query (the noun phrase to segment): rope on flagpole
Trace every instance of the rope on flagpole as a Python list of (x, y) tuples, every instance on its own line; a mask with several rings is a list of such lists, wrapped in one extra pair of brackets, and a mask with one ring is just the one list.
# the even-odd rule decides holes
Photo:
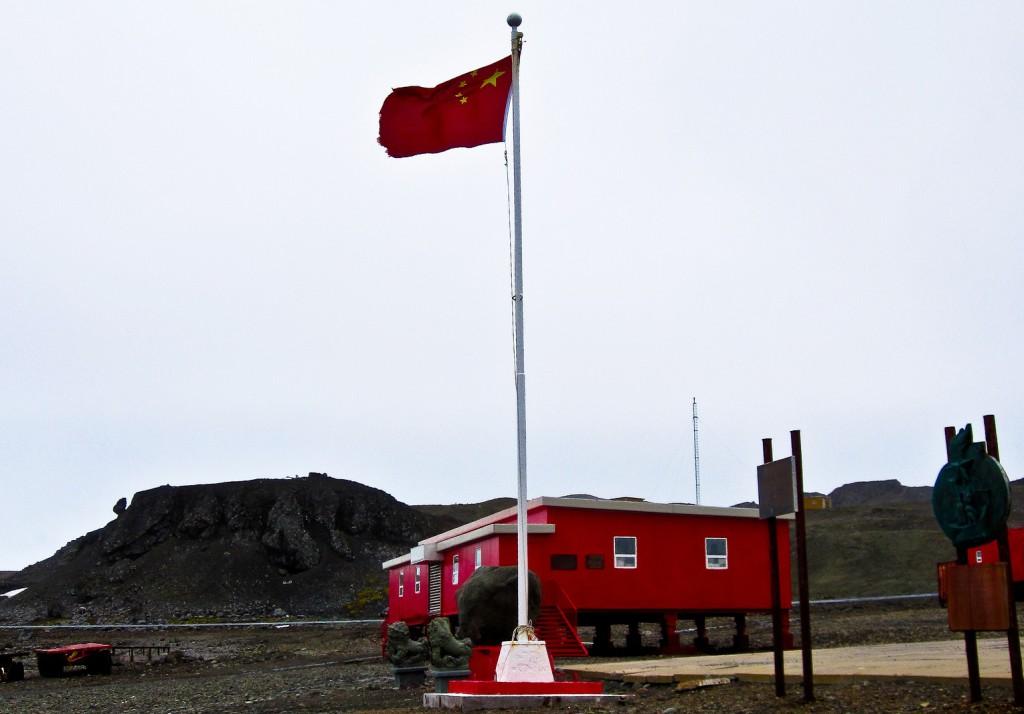
[[(510, 294), (515, 295), (514, 277), (515, 273), (514, 262), (513, 212), (513, 206), (511, 182), (511, 169), (508, 157), (508, 139), (506, 135), (504, 156), (505, 162), (506, 192), (507, 205), (509, 264), (509, 284)], [(516, 341), (515, 320), (515, 303), (511, 302), (511, 312), (510, 328), (511, 332), (511, 343), (513, 354), (513, 363), (515, 364)], [(515, 367), (512, 375), (515, 382)]]
[(512, 641), (535, 641), (539, 639), (535, 633), (535, 628), (531, 624), (517, 626), (514, 631), (512, 637)]

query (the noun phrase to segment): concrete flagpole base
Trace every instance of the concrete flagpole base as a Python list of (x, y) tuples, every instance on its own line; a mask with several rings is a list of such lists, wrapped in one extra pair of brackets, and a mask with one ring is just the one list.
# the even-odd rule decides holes
[(468, 710), (498, 708), (528, 708), (558, 704), (588, 704), (622, 698), (618, 695), (604, 695), (601, 681), (555, 681), (553, 665), (544, 641), (519, 639), (503, 642), (496, 662), (493, 679), (477, 680), (458, 680), (450, 683), (448, 692), (444, 694), (424, 694), (424, 707)]
[(550, 660), (545, 642), (541, 640), (511, 640), (502, 643), (495, 671), (495, 680), (499, 682), (553, 682), (554, 678)]

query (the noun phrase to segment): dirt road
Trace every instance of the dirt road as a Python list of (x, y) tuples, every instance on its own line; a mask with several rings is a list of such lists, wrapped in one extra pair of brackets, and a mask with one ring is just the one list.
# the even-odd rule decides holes
[[(388, 668), (376, 657), (380, 652), (376, 626), (366, 625), (340, 628), (316, 627), (265, 628), (238, 630), (69, 631), (0, 632), (0, 648), (20, 649), (79, 641), (104, 641), (119, 645), (162, 645), (170, 647), (170, 656), (116, 665), (112, 676), (73, 674), (60, 679), (39, 678), (30, 659), (25, 682), (0, 684), (0, 711), (32, 714), (97, 711), (182, 713), (245, 712), (421, 712), (422, 690), (397, 691)], [(936, 711), (1013, 712), (1008, 687), (985, 687), (985, 702), (970, 707), (966, 702), (966, 681), (927, 683), (890, 681), (817, 685), (817, 702), (809, 706), (801, 701), (799, 687), (792, 687), (787, 698), (778, 701), (770, 684), (738, 682), (698, 691), (677, 692), (673, 686), (609, 683), (610, 691), (632, 695), (626, 703), (574, 711), (655, 712), (921, 712)], [(816, 609), (813, 613), (816, 647), (951, 638), (945, 626), (945, 612), (930, 603)], [(754, 647), (768, 647), (768, 626), (756, 621), (750, 623)], [(711, 630), (712, 639), (726, 640), (729, 632), (725, 627)]]

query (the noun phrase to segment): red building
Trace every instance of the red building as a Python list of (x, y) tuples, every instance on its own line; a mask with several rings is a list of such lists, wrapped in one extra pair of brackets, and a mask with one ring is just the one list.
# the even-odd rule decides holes
[[(640, 646), (639, 623), (659, 623), (662, 628), (662, 651), (678, 651), (677, 620), (694, 620), (697, 630), (696, 645), (708, 644), (704, 624), (707, 617), (732, 617), (736, 621), (736, 646), (746, 646), (746, 614), (772, 612), (769, 523), (759, 519), (757, 509), (711, 507), (624, 500), (543, 497), (528, 502), (528, 566), (542, 581), (542, 609), (534, 628), (555, 656), (586, 654), (577, 632), (580, 626), (594, 626), (594, 652), (611, 648), (611, 625), (628, 625), (627, 648), (636, 650)], [(517, 562), (516, 511), (514, 507), (424, 540), (407, 554), (383, 563), (389, 577), (389, 605), (386, 623), (403, 620), (414, 630), (439, 615), (457, 622), (456, 590), (482, 565), (513, 565)], [(776, 521), (782, 604), (788, 635), (788, 612), (791, 600), (788, 521)]]

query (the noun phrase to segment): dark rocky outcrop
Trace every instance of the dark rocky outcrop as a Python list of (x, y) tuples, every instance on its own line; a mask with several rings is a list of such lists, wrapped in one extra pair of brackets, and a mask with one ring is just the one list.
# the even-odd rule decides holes
[(261, 616), (277, 613), (344, 616), (375, 616), (386, 602), (386, 582), (379, 563), (405, 551), (419, 540), (452, 526), (452, 520), (426, 514), (402, 503), (382, 491), (354, 482), (311, 473), (308, 478), (270, 479), (177, 487), (163, 486), (135, 494), (130, 505), (104, 527), (74, 540), (50, 558), (17, 573), (17, 579), (30, 587), (25, 593), (0, 603), (0, 619), (27, 621), (45, 618), (106, 621), (113, 617), (145, 620)]

